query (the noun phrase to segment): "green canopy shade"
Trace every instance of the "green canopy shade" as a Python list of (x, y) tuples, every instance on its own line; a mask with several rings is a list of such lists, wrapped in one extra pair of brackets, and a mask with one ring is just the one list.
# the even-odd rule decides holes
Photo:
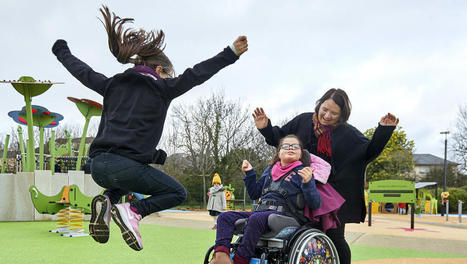
[(77, 163), (76, 164), (76, 170), (81, 170), (81, 165), (82, 157), (85, 151), (84, 149), (85, 145), (85, 141), (89, 123), (92, 116), (99, 116), (102, 114), (102, 110), (103, 106), (101, 104), (89, 99), (80, 99), (72, 97), (67, 97), (68, 99), (76, 104), (79, 110), (85, 118), (85, 124), (79, 147)]
[(32, 110), (31, 105), (32, 97), (39, 95), (43, 93), (49, 89), (53, 84), (61, 84), (61, 82), (40, 81), (36, 81), (33, 77), (27, 76), (22, 76), (18, 80), (0, 81), (0, 83), (8, 83), (12, 84), (17, 91), (24, 96), (26, 107), (26, 120), (28, 128), (28, 136), (29, 138), (27, 146), (27, 156), (29, 157), (27, 160), (27, 171), (31, 172), (34, 171), (34, 163), (35, 159), (34, 154), (34, 144), (33, 123)]
[[(43, 169), (44, 153), (43, 136), (44, 132), (44, 128), (52, 128), (58, 126), (59, 121), (63, 120), (63, 116), (57, 113), (51, 112), (45, 107), (36, 105), (32, 105), (31, 110), (33, 117), (33, 125), (39, 127), (40, 134), (39, 155), (39, 169), (41, 170)], [(21, 111), (10, 111), (8, 114), (14, 121), (22, 125), (28, 125), (28, 122), (24, 119), (28, 117), (27, 116), (26, 107), (23, 107)], [(30, 156), (34, 158), (34, 155)]]

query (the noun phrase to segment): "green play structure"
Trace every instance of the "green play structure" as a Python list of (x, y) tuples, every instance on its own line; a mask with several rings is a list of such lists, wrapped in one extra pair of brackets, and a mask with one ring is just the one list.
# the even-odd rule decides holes
[(17, 132), (18, 132), (19, 142), (21, 154), (21, 159), (22, 171), (26, 171), (27, 166), (26, 157), (26, 153), (24, 147), (24, 143), (23, 138), (22, 129), (20, 125), (18, 125)]
[(3, 174), (5, 172), (6, 166), (7, 155), (9, 143), (10, 135), (6, 135), (4, 147), (3, 154), (3, 156), (1, 168), (1, 173)]
[[(415, 213), (418, 214), (425, 213), (436, 214), (438, 211), (438, 200), (436, 199), (437, 195), (437, 189), (438, 183), (436, 182), (417, 182), (416, 184), (415, 182), (416, 197), (417, 199), (415, 209)], [(434, 187), (435, 191), (435, 196), (433, 197), (430, 192), (426, 189), (430, 187)]]
[(29, 172), (33, 172), (35, 168), (34, 138), (33, 127), (33, 115), (31, 103), (33, 97), (41, 94), (45, 92), (54, 84), (59, 84), (59, 82), (41, 81), (36, 81), (33, 77), (27, 76), (22, 76), (17, 80), (11, 81), (0, 81), (0, 83), (10, 83), (14, 87), (16, 91), (23, 95), (26, 106), (25, 105), (26, 120), (28, 128), (28, 132), (27, 151), (27, 156), (26, 160), (27, 164), (25, 171)]
[[(59, 125), (59, 121), (63, 120), (63, 116), (57, 113), (51, 112), (46, 108), (42, 106), (36, 105), (32, 105), (33, 125), (39, 128), (40, 135), (39, 138), (39, 170), (44, 170), (44, 128), (53, 128)], [(14, 121), (22, 125), (28, 125), (28, 122), (25, 120), (26, 116), (26, 107), (24, 107), (19, 111), (10, 111), (8, 114)], [(21, 137), (21, 142), (22, 140), (22, 134)], [(24, 172), (24, 166), (23, 169)]]
[(80, 190), (78, 186), (74, 184), (75, 185), (64, 186), (61, 191), (57, 194), (53, 196), (48, 196), (41, 193), (35, 185), (32, 185), (29, 190), (33, 204), (35, 208), (39, 213), (44, 214), (55, 214), (65, 207), (70, 206), (76, 208), (83, 208), (83, 213), (87, 214), (91, 214), (91, 202), (94, 197), (89, 197), (83, 194)]
[[(375, 181), (369, 183), (368, 197), (369, 204), (368, 209), (368, 225), (371, 226), (372, 208), (372, 202), (387, 203), (404, 203), (411, 204), (412, 208), (415, 208), (416, 199), (416, 195), (415, 186), (414, 182), (409, 181), (397, 180), (383, 180), (381, 181)], [(411, 229), (414, 229), (414, 216), (415, 210), (411, 210)]]
[(55, 158), (58, 157), (65, 155), (70, 156), (72, 155), (72, 139), (70, 133), (66, 130), (65, 129), (65, 133), (67, 137), (67, 144), (65, 145), (61, 145), (57, 147), (55, 141), (55, 131), (51, 131), (51, 137), (49, 141), (50, 161), (50, 169), (53, 176), (55, 173)]
[(85, 149), (85, 141), (88, 128), (91, 117), (98, 116), (102, 115), (102, 105), (92, 100), (86, 99), (80, 99), (72, 97), (66, 97), (71, 101), (75, 103), (81, 113), (85, 118), (85, 123), (79, 147), (78, 153), (78, 157), (76, 165), (76, 170), (81, 170), (81, 163), (83, 155), (87, 152)]
[(59, 193), (53, 196), (48, 196), (41, 193), (35, 185), (32, 185), (29, 190), (33, 204), (37, 211), (42, 214), (50, 214), (55, 215), (58, 217), (56, 229), (49, 231), (55, 233), (65, 233), (61, 236), (70, 237), (76, 237), (87, 236), (88, 234), (84, 232), (84, 213), (91, 214), (91, 206), (92, 198), (85, 195), (80, 191), (77, 185), (64, 186)]

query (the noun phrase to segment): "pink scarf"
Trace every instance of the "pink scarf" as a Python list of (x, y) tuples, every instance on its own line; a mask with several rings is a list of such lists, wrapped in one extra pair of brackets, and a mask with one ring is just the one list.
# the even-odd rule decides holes
[(280, 160), (273, 165), (271, 172), (271, 175), (273, 179), (273, 181), (275, 181), (279, 179), (284, 175), (294, 168), (300, 165), (302, 165), (302, 162), (300, 161), (295, 161), (286, 165), (282, 166)]

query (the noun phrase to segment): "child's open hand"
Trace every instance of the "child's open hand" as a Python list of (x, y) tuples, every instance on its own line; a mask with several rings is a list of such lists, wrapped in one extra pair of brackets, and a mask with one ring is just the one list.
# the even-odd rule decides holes
[(304, 168), (298, 171), (298, 173), (302, 178), (302, 182), (305, 183), (309, 182), (312, 178), (314, 170), (315, 169), (313, 169), (309, 167), (304, 167)]
[(252, 165), (246, 160), (243, 160), (242, 167), (242, 171), (244, 172), (248, 171), (252, 169)]

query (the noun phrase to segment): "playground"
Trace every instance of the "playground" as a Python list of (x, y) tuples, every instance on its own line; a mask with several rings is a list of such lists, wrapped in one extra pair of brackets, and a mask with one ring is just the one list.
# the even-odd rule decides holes
[[(0, 258), (8, 263), (63, 263), (69, 261), (84, 263), (202, 263), (207, 249), (212, 245), (215, 239), (215, 232), (212, 228), (212, 220), (207, 211), (170, 210), (144, 218), (141, 225), (144, 241), (150, 250), (136, 252), (129, 250), (121, 238), (117, 226), (112, 223), (110, 241), (106, 244), (96, 244), (89, 235), (88, 222), (92, 197), (102, 192), (102, 188), (95, 184), (85, 166), (88, 145), (84, 144), (90, 117), (100, 115), (103, 105), (88, 99), (67, 98), (75, 104), (86, 120), (78, 150), (73, 150), (70, 139), (63, 145), (56, 145), (53, 131), (48, 141), (50, 155), (44, 155), (44, 129), (55, 127), (63, 118), (59, 113), (50, 112), (47, 108), (30, 103), (33, 96), (44, 92), (55, 83), (35, 81), (32, 77), (22, 77), (17, 81), (9, 81), (25, 98), (26, 106), (9, 114), (14, 121), (21, 125), (27, 126), (28, 134), (33, 135), (33, 125), (39, 128), (39, 152), (37, 160), (33, 140), (28, 140), (23, 147), (22, 130), (18, 126), (22, 155), (18, 159), (19, 171), (14, 174), (0, 174), (0, 187), (5, 202), (10, 196), (9, 203), (2, 203), (0, 207), (0, 228), (2, 232), (0, 243), (5, 245), (0, 254)], [(384, 181), (371, 183), (368, 198), (370, 211), (365, 224), (346, 224), (346, 239), (351, 246), (353, 263), (467, 263), (467, 219), (459, 222), (454, 214), (448, 220), (436, 214), (437, 210), (435, 196), (431, 197), (425, 189), (428, 185), (420, 185), (403, 181)], [(410, 214), (398, 214), (384, 204), (401, 203), (410, 205), (402, 210), (410, 210)], [(56, 167), (56, 161), (69, 165)], [(382, 214), (378, 211), (393, 212)], [(8, 146), (8, 138), (4, 145)]]
[[(216, 228), (223, 230), (221, 227), (217, 227), (216, 216), (209, 207), (209, 200), (219, 194), (217, 190), (222, 190), (221, 199), (226, 208), (221, 207), (219, 211), (250, 210), (261, 201), (253, 197), (251, 200), (246, 193), (246, 187), (242, 185), (244, 173), (240, 173), (237, 163), (244, 159), (257, 161), (255, 165), (258, 169), (269, 161), (269, 153), (263, 149), (265, 145), (261, 137), (261, 144), (249, 143), (252, 133), (245, 134), (246, 140), (232, 145), (230, 139), (227, 142), (219, 141), (217, 135), (222, 135), (218, 130), (219, 124), (229, 124), (228, 119), (218, 118), (216, 114), (215, 125), (210, 125), (209, 122), (197, 122), (197, 123), (206, 123), (206, 127), (215, 127), (218, 134), (211, 137), (216, 145), (213, 149), (222, 150), (215, 153), (202, 151), (207, 144), (203, 142), (200, 145), (203, 148), (192, 151), (194, 166), (185, 162), (190, 160), (184, 153), (177, 153), (175, 148), (173, 150), (167, 149), (167, 146), (159, 143), (159, 137), (152, 147), (160, 150), (153, 152), (151, 162), (144, 161), (144, 165), (151, 163), (152, 166), (163, 171), (181, 182), (188, 192), (183, 199), (167, 199), (172, 201), (185, 199), (182, 204), (169, 210), (157, 211), (177, 205), (161, 207), (158, 203), (157, 210), (148, 211), (147, 215), (128, 205), (128, 218), (134, 219), (134, 216), (146, 216), (139, 222), (139, 229), (124, 230), (117, 218), (122, 218), (114, 205), (111, 212), (117, 217), (109, 223), (105, 221), (111, 205), (103, 199), (97, 205), (94, 196), (103, 194), (103, 187), (111, 188), (101, 182), (98, 186), (97, 158), (94, 158), (93, 178), (90, 173), (90, 157), (88, 157), (91, 142), (94, 138), (89, 130), (93, 131), (89, 129), (91, 120), (97, 121), (105, 110), (113, 109), (113, 103), (109, 104), (109, 93), (101, 91), (101, 85), (87, 85), (98, 89), (91, 89), (106, 97), (106, 106), (104, 108), (100, 97), (96, 102), (87, 98), (90, 94), (76, 88), (76, 80), (70, 81), (68, 72), (65, 76), (64, 69), (56, 70), (59, 63), (53, 59), (54, 64), (48, 65), (48, 60), (52, 60), (51, 48), (59, 60), (75, 77), (84, 84), (77, 76), (78, 70), (70, 71), (63, 61), (69, 61), (67, 42), (60, 40), (54, 46), (47, 44), (47, 50), (41, 42), (51, 42), (50, 36), (70, 40), (70, 47), (80, 50), (92, 59), (84, 57), (100, 71), (103, 67), (97, 60), (109, 65), (105, 68), (110, 74), (118, 70), (102, 59), (100, 54), (103, 54), (96, 44), (88, 40), (95, 39), (90, 29), (86, 36), (67, 22), (53, 23), (53, 21), (66, 21), (62, 16), (60, 20), (54, 20), (51, 14), (68, 14), (52, 9), (54, 5), (47, 6), (48, 12), (42, 12), (29, 3), (20, 17), (32, 17), (37, 28), (47, 29), (47, 34), (41, 34), (43, 39), (34, 45), (28, 44), (28, 50), (34, 52), (29, 54), (9, 47), (2, 50), (31, 59), (28, 63), (24, 63), (23, 58), (7, 59), (9, 68), (25, 69), (25, 76), (17, 75), (4, 69), (3, 78), (16, 78), (0, 81), (0, 85), (4, 91), (2, 116), (8, 116), (8, 122), (2, 122), (2, 127), (15, 126), (2, 139), (3, 157), (1, 161), (1, 173), (0, 173), (0, 263), (118, 263), (130, 264), (156, 263), (175, 263), (178, 264), (207, 263), (210, 250), (216, 239)], [(376, 121), (371, 110), (384, 109), (384, 112), (396, 110), (403, 113), (400, 117), (409, 128), (414, 122), (417, 129), (411, 128), (410, 133), (418, 132), (418, 126), (427, 131), (435, 128), (427, 128), (412, 121), (420, 119), (420, 114), (415, 116), (405, 114), (407, 105), (412, 105), (418, 112), (425, 113), (420, 105), (413, 104), (411, 101), (405, 103), (404, 98), (417, 98), (411, 93), (396, 91), (394, 97), (388, 95), (388, 91), (394, 92), (393, 87), (399, 87), (400, 83), (406, 83), (408, 87), (413, 87), (414, 82), (402, 79), (401, 76), (385, 75), (383, 79), (371, 80), (370, 76), (378, 75), (374, 73), (380, 71), (374, 63), (388, 66), (383, 72), (391, 73), (391, 67), (405, 69), (396, 64), (378, 62), (378, 52), (374, 53), (376, 57), (368, 58), (367, 51), (365, 50), (365, 56), (371, 63), (352, 63), (348, 56), (359, 52), (355, 47), (352, 52), (346, 51), (333, 59), (327, 54), (334, 54), (336, 50), (345, 50), (339, 47), (326, 52), (327, 45), (324, 38), (318, 34), (309, 34), (310, 30), (307, 23), (299, 22), (307, 26), (304, 31), (292, 24), (287, 25), (286, 35), (276, 29), (268, 30), (268, 23), (263, 22), (280, 20), (275, 18), (282, 17), (281, 21), (288, 20), (287, 13), (298, 15), (297, 12), (281, 8), (281, 13), (270, 12), (266, 7), (261, 7), (261, 13), (274, 14), (274, 19), (266, 20), (258, 15), (259, 21), (253, 22), (245, 19), (252, 31), (256, 24), (262, 24), (260, 32), (274, 32), (273, 35), (286, 36), (283, 53), (295, 58), (302, 57), (307, 65), (312, 61), (325, 61), (329, 65), (337, 65), (327, 69), (323, 65), (314, 65), (312, 75), (303, 64), (293, 59), (287, 63), (287, 59), (276, 55), (278, 45), (264, 45), (265, 43), (280, 43), (281, 47), (283, 42), (276, 42), (276, 39), (269, 39), (262, 35), (261, 36), (253, 34), (251, 50), (267, 50), (266, 56), (254, 53), (249, 62), (247, 57), (235, 65), (231, 72), (227, 72), (217, 80), (223, 80), (216, 83), (216, 78), (212, 84), (214, 90), (218, 86), (227, 87), (227, 98), (230, 98), (230, 87), (238, 87), (237, 89), (243, 97), (240, 99), (246, 102), (258, 104), (250, 98), (261, 98), (268, 94), (271, 99), (264, 99), (260, 103), (272, 108), (276, 106), (281, 114), (291, 114), (286, 112), (290, 109), (282, 106), (288, 105), (293, 111), (312, 111), (314, 100), (308, 105), (300, 103), (298, 107), (290, 102), (302, 102), (304, 98), (317, 96), (308, 87), (324, 87), (333, 84), (327, 80), (338, 80), (338, 85), (352, 92), (352, 98), (355, 98), (356, 106), (353, 118), (363, 122), (367, 117)], [(388, 264), (389, 263), (467, 264), (467, 216), (462, 205), (460, 190), (451, 191), (451, 197), (446, 187), (446, 164), (444, 192), (440, 193), (441, 185), (430, 178), (425, 179), (427, 182), (414, 182), (416, 177), (401, 177), (388, 169), (388, 175), (395, 179), (404, 179), (404, 180), (372, 181), (372, 179), (389, 179), (388, 177), (365, 178), (369, 181), (366, 191), (366, 206), (368, 212), (364, 224), (345, 224), (345, 237), (350, 247), (354, 264)], [(327, 238), (319, 229), (325, 225), (311, 226), (310, 218), (300, 221), (300, 226), (285, 225), (283, 220), (281, 223), (285, 226), (277, 233), (255, 245), (254, 259), (249, 263), (256, 264), (255, 260), (262, 259), (261, 263), (266, 263), (263, 260), (268, 259), (266, 264), (280, 263), (280, 264), (339, 263), (336, 254), (331, 254), (334, 246), (331, 242), (327, 245), (325, 243), (327, 241), (316, 239), (306, 232), (313, 232)], [(134, 119), (141, 122), (134, 122), (145, 133), (115, 133), (120, 135), (130, 135), (129, 139), (124, 142), (141, 143), (140, 146), (147, 146), (154, 142), (151, 140), (153, 137), (139, 137), (149, 131), (142, 125), (153, 124), (152, 128), (161, 128), (161, 133), (172, 95), (164, 94), (161, 98), (170, 97), (166, 108), (160, 111), (144, 111), (144, 113), (158, 114), (160, 112), (163, 113), (164, 120), (160, 120), (158, 115), (148, 119)], [(145, 84), (153, 84), (151, 79), (156, 79), (157, 84), (169, 82), (177, 74), (171, 65), (155, 64), (150, 67), (151, 71), (158, 71), (156, 76), (143, 71), (136, 71), (145, 76)], [(170, 36), (173, 39), (179, 39), (182, 45), (178, 47), (180, 51), (182, 47), (186, 53), (180, 53), (181, 57), (175, 60), (178, 68), (190, 61), (181, 61), (180, 59), (193, 55), (194, 58), (205, 52), (202, 48), (204, 45), (198, 45), (196, 42), (188, 42), (192, 38), (188, 35)], [(211, 172), (217, 171), (222, 174), (224, 186), (217, 189), (215, 193), (213, 188), (208, 191), (206, 188), (210, 181)], [(184, 8), (197, 17), (209, 18), (215, 13), (228, 18), (230, 21), (237, 21), (224, 12), (217, 12), (214, 4), (208, 8), (212, 14), (203, 15), (202, 13), (193, 12), (196, 7), (188, 8), (188, 5)], [(362, 49), (368, 49), (360, 43), (365, 43), (364, 38), (354, 37), (360, 41), (353, 43), (347, 35), (336, 34), (339, 35), (339, 41), (332, 40), (331, 43), (342, 43), (349, 47), (362, 46)], [(149, 96), (141, 96), (139, 101), (132, 101), (130, 107), (140, 108), (145, 110), (150, 109), (145, 107), (150, 105), (160, 106), (164, 104), (155, 104)], [(143, 58), (148, 56), (121, 58), (115, 56), (119, 62), (131, 62), (140, 70), (142, 66), (149, 66)], [(81, 25), (88, 20), (84, 12), (71, 4), (66, 5), (70, 9), (78, 12), (70, 12), (80, 14), (81, 18), (70, 16), (66, 19)], [(203, 25), (202, 21), (193, 20), (186, 14), (186, 21), (193, 21), (192, 25), (196, 25), (196, 30), (203, 29), (203, 36), (209, 36), (219, 29), (210, 32), (211, 26)], [(318, 140), (323, 135), (321, 143), (323, 155), (332, 149), (331, 141), (325, 141), (331, 134), (330, 130), (325, 135), (318, 130), (319, 135), (315, 134)], [(274, 75), (262, 75), (264, 72), (271, 72), (259, 63), (261, 57), (267, 57), (280, 62), (279, 68), (270, 61), (263, 65), (274, 66)], [(378, 126), (398, 126), (399, 119), (389, 113), (379, 121)], [(307, 81), (307, 84), (293, 83), (293, 87), (289, 81), (283, 82), (277, 77), (304, 76), (314, 81)], [(116, 180), (115, 174), (128, 169), (130, 166), (123, 165), (110, 173), (108, 169), (117, 167), (118, 164), (108, 165), (102, 162), (108, 168), (104, 170)], [(157, 17), (158, 20), (167, 15), (170, 19), (176, 18), (174, 14), (178, 14), (180, 7), (176, 8), (177, 13), (167, 12), (170, 3), (165, 3), (163, 11)], [(300, 140), (280, 145), (281, 149), (291, 151), (300, 149)], [(410, 64), (411, 61), (394, 55), (399, 53), (400, 47), (397, 47), (397, 53), (382, 56), (397, 58), (412, 69), (418, 69), (417, 64)], [(223, 55), (241, 55), (246, 50), (244, 45), (240, 54), (238, 46), (226, 48)], [(47, 13), (48, 22), (45, 24), (35, 15), (26, 16), (27, 10), (34, 10), (38, 14)], [(64, 130), (65, 123), (71, 120), (80, 122), (76, 131)], [(144, 196), (134, 192), (124, 196), (122, 203), (134, 199), (139, 200)], [(118, 111), (123, 111), (126, 102), (130, 102), (129, 98), (120, 98), (115, 116), (120, 116)], [(187, 124), (195, 123), (196, 111), (189, 111), (195, 113), (193, 117), (184, 114), (184, 108), (179, 106), (183, 117), (187, 117)], [(208, 25), (217, 25), (213, 28), (232, 28), (231, 24), (216, 24), (214, 20), (207, 19)], [(209, 158), (215, 157), (215, 165), (204, 165), (202, 154)], [(151, 5), (134, 12), (150, 11), (151, 14), (146, 16), (153, 19), (154, 12)], [(368, 92), (375, 83), (382, 83), (379, 93)], [(194, 98), (197, 94), (205, 97), (207, 89), (195, 91), (188, 96)], [(454, 104), (453, 98), (436, 98), (436, 101), (449, 102), (449, 108)], [(227, 115), (237, 120), (242, 120), (235, 110), (224, 111), (233, 115)], [(355, 81), (356, 76), (366, 76), (368, 85)], [(8, 42), (19, 46), (23, 41), (17, 41), (5, 31), (9, 37)], [(342, 16), (334, 6), (330, 16), (324, 13), (326, 17)], [(93, 46), (93, 53), (86, 52), (83, 46), (83, 42)], [(152, 182), (143, 183), (140, 186), (159, 187), (161, 184)], [(238, 253), (233, 242), (225, 253)], [(314, 17), (310, 15), (309, 8), (299, 7), (307, 12), (303, 17), (309, 20)], [(371, 37), (376, 39), (389, 39), (390, 35), (379, 36), (372, 32)], [(168, 46), (167, 54), (172, 58), (172, 47), (177, 47), (172, 41)], [(276, 209), (269, 207), (265, 211), (277, 210), (279, 212), (282, 205), (262, 204), (267, 206), (276, 206)], [(20, 30), (19, 23), (13, 27), (22, 36), (30, 31)], [(294, 86), (307, 87), (307, 90), (294, 94), (295, 90)], [(321, 41), (306, 41), (305, 35), (312, 35)], [(54, 24), (69, 28), (66, 34), (58, 27), (54, 29), (52, 27)], [(344, 22), (348, 24), (345, 28), (345, 33), (353, 31), (347, 29), (352, 24), (347, 21), (356, 21), (351, 18)], [(181, 137), (181, 130), (174, 126), (174, 136)], [(23, 64), (30, 64), (31, 68), (15, 65), (15, 61), (21, 61)], [(377, 31), (388, 33), (381, 25), (375, 24)], [(444, 124), (434, 117), (431, 121), (440, 127)], [(250, 119), (250, 125), (239, 125), (249, 132), (250, 127), (254, 128)], [(146, 194), (151, 193), (154, 197), (149, 197), (149, 200), (156, 197), (157, 192), (136, 191)], [(187, 131), (201, 131), (206, 135), (203, 129), (189, 127)], [(366, 127), (368, 123), (355, 122), (356, 127)], [(459, 52), (453, 53), (455, 56), (446, 56), (450, 66), (452, 58), (456, 57)], [(431, 88), (427, 84), (417, 82), (417, 87)], [(358, 157), (359, 155), (352, 156), (347, 151), (342, 151), (344, 157)], [(301, 31), (307, 33), (293, 37), (293, 31)], [(334, 156), (327, 156), (332, 160), (340, 156), (339, 152), (333, 152)], [(329, 25), (329, 18), (315, 25)], [(221, 32), (216, 32), (216, 39), (225, 39)], [(348, 62), (354, 66), (351, 69), (340, 65)], [(444, 207), (447, 201), (448, 215), (440, 215), (440, 212), (446, 212)], [(293, 68), (295, 71), (287, 73), (280, 68)], [(340, 79), (351, 75), (349, 84)], [(141, 90), (129, 85), (128, 90), (133, 92)], [(242, 24), (237, 22), (236, 30), (244, 30)], [(236, 77), (230, 81), (230, 76), (237, 76), (237, 71), (242, 73), (241, 78)], [(446, 80), (429, 80), (434, 83), (447, 83)], [(138, 239), (128, 236), (129, 231), (137, 234)], [(396, 107), (393, 103), (388, 105), (381, 102), (402, 102)], [(305, 46), (288, 46), (294, 42), (299, 42)], [(305, 210), (293, 215), (303, 218)], [(307, 183), (311, 178), (311, 172), (306, 181), (299, 181), (298, 184)], [(292, 51), (307, 50), (298, 56)], [(445, 109), (432, 108), (440, 113), (446, 113)], [(271, 118), (279, 115), (268, 109)], [(320, 47), (318, 50), (308, 43), (317, 43)], [(375, 47), (383, 47), (383, 43), (371, 43)], [(124, 127), (132, 122), (116, 122)], [(281, 99), (279, 104), (270, 101), (273, 98)], [(118, 187), (120, 190), (127, 190), (125, 183)], [(30, 39), (39, 39), (35, 34), (28, 35)], [(164, 165), (166, 158), (172, 158), (171, 163)], [(248, 77), (253, 77), (261, 83), (252, 82)], [(204, 40), (209, 44), (218, 42), (209, 39)], [(326, 27), (325, 36), (331, 35), (328, 27)], [(342, 165), (357, 164), (348, 160)], [(349, 87), (361, 86), (363, 90), (357, 90)], [(455, 94), (456, 97), (466, 98), (454, 92), (446, 94)], [(368, 12), (365, 7), (365, 13), (371, 13), (380, 16), (378, 12)], [(242, 238), (244, 234), (236, 233), (236, 238)], [(37, 60), (44, 64), (39, 67), (35, 64)], [(212, 185), (218, 186), (221, 182), (212, 181)], [(256, 17), (253, 12), (244, 17)], [(338, 68), (347, 68), (345, 72), (339, 72)], [(386, 80), (398, 80), (397, 85)], [(322, 74), (329, 71), (337, 76)], [(119, 147), (123, 141), (112, 143)], [(359, 106), (369, 107), (362, 112)], [(363, 72), (361, 69), (371, 68), (371, 71)], [(405, 169), (397, 166), (397, 173)], [(188, 105), (186, 101), (181, 101), (181, 106)], [(442, 65), (439, 59), (430, 59)], [(268, 50), (269, 46), (276, 46), (274, 50)], [(165, 82), (157, 81), (161, 78), (168, 79)], [(134, 246), (137, 243), (144, 243), (144, 251), (142, 245)], [(2, 8), (12, 13), (12, 8)], [(178, 32), (169, 27), (168, 32)], [(257, 126), (251, 131), (262, 130)], [(467, 193), (467, 186), (464, 186), (463, 193)], [(196, 70), (210, 67), (194, 67)], [(174, 140), (170, 146), (178, 146)], [(132, 177), (140, 173), (130, 172)], [(284, 91), (290, 89), (286, 98)], [(103, 151), (112, 153), (112, 148)], [(402, 161), (395, 161), (394, 164), (402, 164)], [(358, 205), (363, 209), (363, 200)], [(397, 43), (405, 44), (393, 37)], [(290, 181), (292, 175), (284, 177)], [(47, 57), (40, 57), (43, 51)], [(374, 101), (375, 105), (368, 104), (369, 101)], [(415, 9), (417, 13), (420, 10), (418, 5)], [(237, 17), (238, 10), (232, 11)], [(137, 181), (133, 178), (126, 183)], [(367, 28), (367, 20), (362, 25)], [(403, 25), (411, 25), (404, 20)], [(85, 36), (78, 41), (77, 36)], [(248, 81), (249, 85), (244, 85), (244, 80)], [(458, 213), (451, 208), (459, 208)], [(345, 13), (354, 13), (344, 9)], [(191, 25), (185, 25), (187, 31)], [(230, 30), (221, 30), (231, 34)], [(313, 54), (308, 58), (304, 54)], [(40, 78), (52, 78), (52, 81)], [(268, 80), (274, 80), (273, 86)], [(131, 115), (129, 121), (137, 115)], [(345, 190), (350, 190), (350, 186), (346, 186)], [(302, 191), (306, 196), (310, 192)], [(196, 52), (188, 49), (186, 47), (193, 48)], [(30, 24), (25, 28), (32, 29)], [(161, 149), (167, 150), (170, 156)], [(222, 147), (227, 146), (224, 153)], [(420, 54), (417, 60), (425, 54)], [(72, 114), (68, 111), (73, 110), (75, 113)], [(339, 123), (334, 123), (335, 129)], [(191, 133), (185, 136), (191, 138)], [(348, 201), (358, 201), (350, 198)], [(310, 166), (303, 163), (305, 168)], [(317, 211), (319, 206), (312, 209)], [(432, 32), (431, 28), (425, 32)], [(407, 54), (414, 54), (409, 50)], [(68, 63), (68, 67), (75, 63)], [(261, 87), (268, 87), (263, 91)], [(196, 133), (194, 137), (201, 137)], [(127, 247), (142, 251), (135, 251)], [(244, 100), (247, 95), (250, 99)], [(208, 104), (217, 107), (217, 104)], [(372, 136), (378, 135), (378, 133), (373, 133)], [(171, 89), (170, 94), (176, 90)], [(289, 233), (287, 238), (284, 233)], [(388, 8), (380, 8), (387, 11)], [(154, 54), (160, 55), (160, 51)], [(439, 72), (438, 68), (432, 68)], [(161, 121), (158, 125), (155, 121)], [(142, 242), (139, 235), (141, 232)], [(68, 95), (79, 96), (79, 98)], [(317, 124), (314, 118), (313, 123)], [(204, 7), (198, 3), (195, 4)]]
[[(127, 245), (121, 240), (118, 227), (112, 223), (110, 241), (106, 244), (98, 244), (89, 237), (67, 238), (47, 231), (54, 228), (55, 223), (47, 221), (25, 222), (4, 222), (0, 223), (2, 234), (0, 241), (4, 246), (0, 252), (0, 258), (7, 263), (64, 263), (71, 261), (78, 263), (102, 263), (108, 261), (114, 263), (201, 263), (206, 250), (213, 242), (215, 238), (215, 231), (211, 230), (212, 221), (207, 212), (175, 211), (164, 211), (160, 216), (152, 215), (144, 219), (141, 226), (144, 242), (150, 250), (145, 250), (138, 252), (127, 249)], [(432, 216), (424, 215), (416, 218), (416, 228), (412, 231), (408, 228), (409, 218), (405, 215), (376, 214), (373, 219), (374, 223), (371, 227), (365, 224), (349, 224), (346, 229), (346, 238), (350, 244), (352, 251), (352, 263), (362, 264), (371, 263), (381, 264), (390, 263), (467, 263), (467, 220), (460, 224), (453, 218), (452, 222), (445, 223), (441, 216)], [(175, 240), (174, 237), (184, 238)]]

